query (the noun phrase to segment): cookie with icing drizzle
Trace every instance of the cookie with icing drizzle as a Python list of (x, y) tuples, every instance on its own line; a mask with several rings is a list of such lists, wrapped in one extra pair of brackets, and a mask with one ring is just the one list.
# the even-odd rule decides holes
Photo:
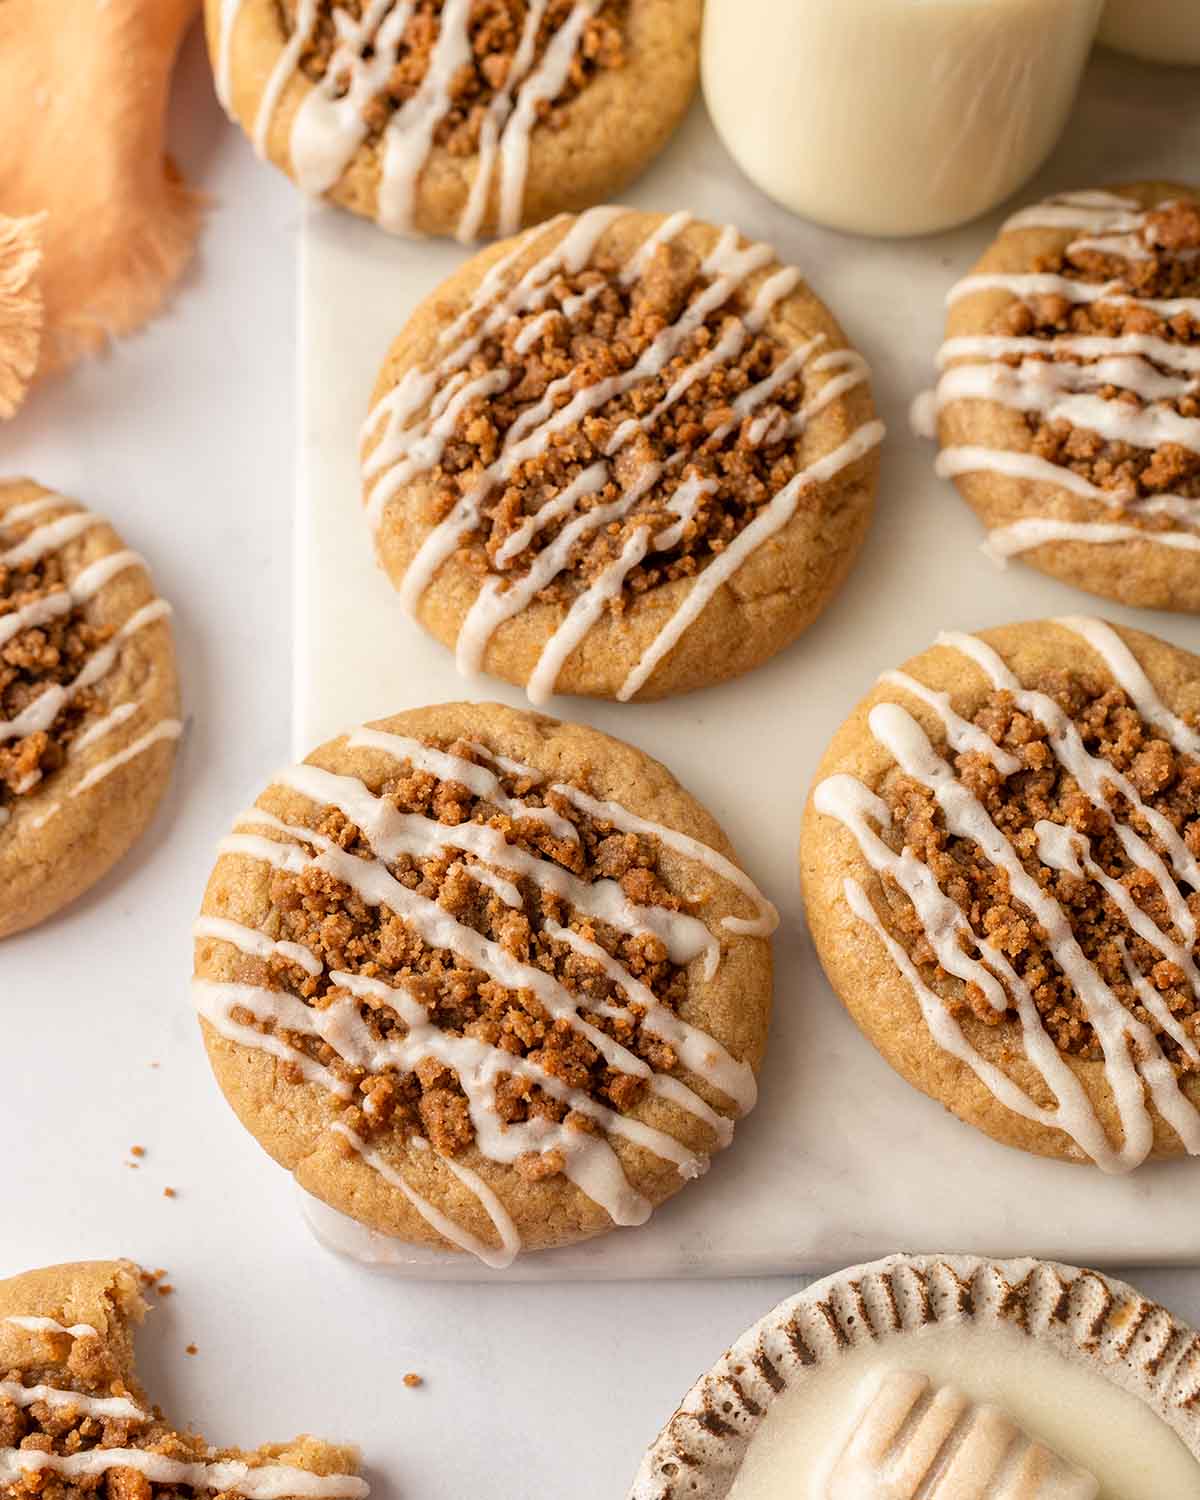
[(874, 417), (867, 366), (796, 269), (780, 265), (770, 247), (690, 219), (603, 208), (559, 220), (479, 254), (419, 307), (384, 362), (363, 436), (365, 499), (379, 557), (410, 613), (454, 652), (464, 675), (483, 670), (523, 686), (536, 704), (558, 691), (627, 700), (657, 698), (726, 680), (758, 665), (795, 639), (826, 605), (848, 572), (869, 520), (883, 427)]
[(887, 672), (839, 732), (821, 764), (805, 815), (801, 860), (809, 919), (826, 973), (860, 1027), (903, 1077), (997, 1140), (1042, 1154), (1125, 1172), (1150, 1157), (1200, 1154), (1200, 660), (1154, 637), (1074, 616), (969, 634), (950, 632), (898, 672)]
[(701, 0), (206, 0), (206, 22), (218, 96), (264, 157), (286, 171), (305, 192), (324, 196), (396, 233), (454, 235), (464, 242), (512, 232), (562, 210), (580, 210), (620, 190), (657, 153), (677, 125), (695, 91)]
[(1177, 184), (1147, 183), (1107, 190), (1067, 193), (1016, 213), (971, 274), (952, 288), (939, 385), (918, 411), (939, 438), (938, 473), (952, 479), (988, 529), (987, 548), (1000, 562), (1014, 556), (1094, 594), (1138, 606), (1200, 612), (1200, 193)]
[(252, 1500), (365, 1500), (369, 1488), (358, 1475), (358, 1453), (353, 1447), (331, 1445), (307, 1435), (250, 1451), (212, 1446), (191, 1429), (175, 1427), (147, 1397), (134, 1368), (134, 1330), (148, 1309), (138, 1287), (143, 1274), (135, 1264), (122, 1261), (65, 1264), (32, 1271), (0, 1281), (0, 1490), (10, 1500), (41, 1496), (49, 1500), (73, 1500), (102, 1491), (114, 1500), (150, 1500), (220, 1494)]
[(216, 1077), (244, 1123), (310, 1194), (362, 1225), (402, 1241), (473, 1253), (489, 1266), (506, 1266), (518, 1251), (553, 1247), (647, 1219), (653, 1207), (706, 1170), (712, 1153), (730, 1141), (735, 1119), (753, 1107), (770, 1008), (772, 907), (738, 865), (720, 829), (658, 762), (596, 731), (494, 705), (451, 704), (406, 712), (331, 741), (279, 775), (223, 841), (197, 924), (195, 999)]
[(178, 686), (167, 604), (155, 594), (143, 557), (128, 548), (103, 518), (27, 480), (0, 481), (0, 938), (40, 922), (88, 889), (125, 853), (146, 826), (165, 788), (181, 729)]

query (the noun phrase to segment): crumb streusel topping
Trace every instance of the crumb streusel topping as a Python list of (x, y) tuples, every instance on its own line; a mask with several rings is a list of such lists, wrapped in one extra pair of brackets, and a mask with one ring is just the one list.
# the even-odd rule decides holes
[(951, 292), (950, 301), (1003, 289), (1013, 294), (980, 335), (948, 338), (941, 357), (947, 368), (935, 395), (939, 407), (970, 399), (997, 402), (1021, 413), (1029, 435), (1029, 447), (991, 456), (988, 448), (944, 447), (937, 466), (945, 477), (990, 471), (1056, 487), (1068, 507), (1021, 519), (994, 532), (989, 543), (1001, 557), (1058, 538), (1110, 542), (1172, 532), (1176, 546), (1200, 547), (1200, 496), (1200, 203), (1190, 198), (1172, 199), (1143, 210), (1136, 201), (1107, 193), (1068, 194), (1017, 214), (1007, 229), (1062, 227), (1077, 231), (1061, 249), (1032, 260), (1026, 272), (970, 275)]
[(825, 333), (789, 345), (769, 327), (770, 313), (799, 286), (799, 272), (776, 265), (774, 252), (727, 229), (705, 254), (684, 235), (690, 216), (674, 214), (622, 261), (597, 249), (602, 235), (622, 210), (592, 209), (520, 277), (494, 266), (462, 315), (445, 331), (428, 369), (409, 369), (381, 398), (367, 423), (364, 467), (370, 520), (378, 527), (395, 498), (417, 485), (428, 532), (400, 587), (406, 605), (414, 610), (442, 564), (455, 556), (478, 575), (480, 591), (458, 635), (459, 669), (477, 671), (494, 630), (535, 603), (559, 603), (566, 612), (526, 685), (533, 702), (548, 698), (565, 660), (603, 614), (619, 615), (650, 590), (688, 579), (693, 586), (632, 670), (618, 696), (633, 696), (708, 600), (758, 546), (785, 527), (799, 509), (833, 505), (831, 481), (881, 441), (882, 425), (867, 420), (830, 452), (815, 458), (805, 440), (817, 415), (869, 378), (865, 363), (853, 350), (831, 347)]
[[(304, 821), (281, 821), (264, 806), (245, 813), (223, 851), (270, 862), (270, 918), (262, 931), (241, 927), (209, 908), (196, 924), (196, 937), (230, 943), (239, 950), (238, 982), (212, 985), (201, 947), (198, 992), (201, 1013), (234, 1041), (275, 1052), (283, 1075), (296, 1084), (319, 1082), (339, 1101), (335, 1126), (347, 1154), (428, 1146), (451, 1162), (473, 1149), (531, 1181), (565, 1173), (621, 1222), (638, 1222), (650, 1211), (626, 1181), (612, 1143), (627, 1139), (697, 1176), (709, 1151), (729, 1141), (732, 1116), (752, 1107), (755, 1091), (752, 1069), (684, 1017), (695, 959), (711, 977), (720, 961), (720, 942), (695, 913), (711, 895), (714, 875), (747, 893), (759, 914), (726, 922), (741, 931), (769, 932), (775, 913), (744, 876), (717, 852), (468, 741), (437, 744), (362, 729), (349, 742), (390, 754), (396, 771), (375, 785), (303, 764), (281, 774), (276, 784), (310, 799)], [(687, 894), (663, 874), (668, 849), (690, 860)], [(672, 1127), (644, 1122), (666, 1100), (684, 1116)]]
[[(1132, 1167), (1150, 1148), (1144, 1092), (1193, 1151), (1200, 1151), (1200, 1113), (1182, 1091), (1200, 1076), (1200, 734), (1159, 703), (1114, 630), (1099, 621), (1062, 621), (1104, 657), (1116, 682), (1077, 669), (1056, 670), (1022, 683), (978, 637), (950, 634), (941, 641), (981, 667), (995, 686), (968, 720), (958, 717), (945, 699), (902, 672), (884, 676), (896, 699), (876, 705), (869, 716), (870, 731), (896, 763), (874, 790), (848, 775), (831, 776), (815, 792), (816, 807), (845, 823), (881, 882), (884, 905), (874, 908), (859, 883), (847, 881), (846, 897), (857, 917), (874, 928), (916, 994), (936, 1040), (964, 1060), (1010, 1109), (1067, 1131), (1100, 1165)], [(1025, 1058), (1042, 1074), (1044, 1088), (1027, 1093), (984, 1059), (974, 1024), (1017, 1031)], [(1121, 1114), (1125, 1140), (1112, 1147), (1064, 1059), (1101, 1063)], [(937, 749), (907, 707), (918, 698), (941, 717), (950, 744)]]
[[(68, 572), (62, 549), (100, 523), (100, 518), (53, 494), (0, 511), (0, 826), (9, 822), (19, 799), (39, 789), (75, 755), (104, 740), (139, 711), (137, 696), (114, 706), (107, 678), (118, 664), (126, 641), (170, 611), (163, 599), (152, 599), (116, 625), (96, 620), (95, 600), (112, 580), (129, 569), (145, 567), (142, 558), (127, 549), (114, 550)], [(120, 763), (165, 738), (176, 738), (182, 728), (178, 720), (163, 718), (109, 759), (98, 750), (99, 760), (74, 788), (89, 789)]]

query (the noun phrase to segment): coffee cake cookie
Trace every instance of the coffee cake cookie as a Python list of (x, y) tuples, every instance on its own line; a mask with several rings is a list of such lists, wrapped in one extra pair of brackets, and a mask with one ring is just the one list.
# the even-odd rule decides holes
[(1200, 194), (1172, 183), (1145, 183), (1110, 191), (1066, 193), (1014, 216), (969, 277), (952, 289), (940, 380), (928, 416), (942, 446), (936, 469), (955, 483), (989, 530), (987, 549), (1000, 560), (1016, 555), (1040, 569), (1095, 594), (1139, 606), (1200, 612)]
[(7, 1500), (78, 1500), (103, 1492), (112, 1500), (173, 1500), (217, 1494), (249, 1500), (365, 1500), (369, 1488), (357, 1475), (358, 1451), (305, 1436), (250, 1451), (213, 1447), (195, 1432), (174, 1427), (148, 1399), (134, 1371), (134, 1329), (146, 1312), (138, 1268), (129, 1262), (85, 1262), (40, 1269), (0, 1281), (0, 1490)]
[(837, 734), (821, 765), (805, 816), (801, 859), (809, 921), (830, 982), (868, 1037), (903, 1077), (997, 1140), (1042, 1154), (1123, 1172), (1153, 1157), (1200, 1153), (1200, 972), (1197, 968), (1200, 866), (1200, 660), (1152, 637), (1089, 618), (1013, 625), (974, 636), (950, 632), (899, 672), (888, 672)]
[(491, 1267), (508, 1265), (518, 1251), (558, 1246), (646, 1219), (653, 1208), (706, 1169), (711, 1153), (730, 1142), (735, 1118), (752, 1108), (770, 1010), (773, 909), (738, 866), (719, 827), (656, 761), (596, 731), (495, 705), (458, 704), (411, 710), (329, 742), (278, 776), (222, 843), (196, 926), (196, 999), (209, 1056), (224, 1092), (245, 1125), (310, 1194), (367, 1228), (411, 1243), (471, 1252)]
[(454, 234), (462, 241), (515, 231), (561, 210), (580, 210), (619, 191), (663, 146), (686, 110), (697, 81), (700, 0), (206, 0), (207, 30), (219, 95), (228, 113), (251, 135), (259, 153), (289, 174), (304, 191), (326, 197), (396, 233)]
[(155, 595), (143, 558), (129, 550), (104, 519), (27, 480), (0, 481), (0, 938), (38, 923), (88, 889), (123, 855), (146, 826), (165, 788), (181, 728), (174, 651), (168, 622), (169, 606)]
[(795, 268), (781, 267), (770, 247), (689, 219), (604, 208), (542, 227), (477, 256), (419, 307), (384, 362), (364, 434), (366, 503), (378, 554), (409, 612), (455, 652), (462, 672), (487, 671), (526, 688), (535, 704), (557, 691), (622, 699), (652, 699), (697, 688), (747, 672), (793, 640), (823, 609), (849, 570), (868, 523), (883, 427), (874, 418), (866, 365)]

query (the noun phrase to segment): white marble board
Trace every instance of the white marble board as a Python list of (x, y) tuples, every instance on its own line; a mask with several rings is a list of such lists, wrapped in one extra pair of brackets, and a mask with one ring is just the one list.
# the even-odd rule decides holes
[[(970, 628), (1093, 609), (1200, 650), (1200, 621), (1105, 606), (1017, 564), (1001, 572), (979, 552), (980, 527), (950, 487), (933, 478), (930, 450), (908, 432), (907, 403), (930, 379), (946, 290), (988, 244), (1004, 212), (951, 234), (906, 241), (870, 241), (822, 230), (771, 204), (738, 174), (698, 103), (668, 150), (624, 198), (629, 204), (733, 222), (801, 267), (873, 365), (875, 397), (888, 426), (877, 517), (863, 553), (841, 597), (799, 642), (756, 673), (720, 688), (649, 706), (557, 699), (551, 709), (628, 739), (664, 760), (720, 820), (751, 873), (780, 906), (775, 1017), (759, 1107), (708, 1175), (641, 1227), (574, 1249), (527, 1258), (503, 1275), (526, 1279), (768, 1274), (831, 1267), (899, 1249), (1041, 1254), (1083, 1263), (1182, 1263), (1200, 1257), (1195, 1161), (1147, 1167), (1125, 1180), (1024, 1156), (987, 1141), (908, 1087), (871, 1050), (830, 992), (807, 938), (798, 890), (796, 847), (804, 795), (828, 738), (879, 672), (924, 648), (940, 628)], [(396, 241), (343, 213), (314, 207), (303, 226), (300, 271), (300, 448), (296, 540), (295, 743), (298, 753), (356, 723), (415, 705), (464, 697), (522, 703), (520, 693), (492, 679), (460, 680), (449, 654), (409, 621), (373, 560), (359, 501), (356, 439), (381, 357), (416, 302), (461, 262), (465, 252), (453, 243)], [(1022, 201), (1053, 191), (1155, 177), (1194, 178), (1200, 155), (1200, 99), (1193, 74), (1138, 65), (1097, 52), (1065, 139)], [(488, 1277), (460, 1259), (426, 1253), (397, 1268), (414, 1276)]]

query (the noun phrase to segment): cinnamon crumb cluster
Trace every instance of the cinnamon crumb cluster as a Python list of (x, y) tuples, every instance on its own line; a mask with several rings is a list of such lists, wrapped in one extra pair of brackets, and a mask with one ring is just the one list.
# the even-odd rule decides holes
[[(20, 632), (0, 645), (0, 722), (15, 719), (50, 686), (67, 683), (78, 675), (90, 655), (112, 637), (113, 627), (90, 624), (79, 606), (41, 625)], [(17, 797), (31, 791), (43, 778), (62, 766), (68, 747), (96, 705), (95, 695), (86, 689), (75, 695), (47, 730), (0, 742), (0, 810), (8, 810)], [(9, 615), (65, 587), (61, 559), (52, 553), (31, 563), (0, 564), (0, 630)], [(12, 538), (20, 538), (17, 526), (5, 530)]]
[[(494, 96), (506, 88), (514, 56), (521, 41), (529, 7), (528, 0), (472, 0), (468, 24), (471, 58), (454, 74), (449, 87), (450, 107), (434, 128), (432, 142), (456, 157), (468, 157), (478, 150), (482, 123)], [(403, 34), (395, 62), (382, 89), (366, 104), (362, 114), (372, 140), (383, 131), (395, 113), (420, 89), (438, 38), (444, 0), (417, 0)], [(564, 87), (554, 99), (540, 102), (535, 122), (552, 130), (561, 127), (565, 108), (599, 72), (620, 68), (625, 62), (624, 30), (628, 0), (606, 0), (584, 26)], [(300, 55), (300, 67), (312, 82), (326, 78), (339, 42), (339, 18), (361, 21), (365, 0), (319, 0), (316, 22)], [(550, 0), (539, 24), (532, 62), (525, 76), (535, 71), (552, 38), (573, 9), (574, 0)], [(283, 0), (288, 29), (295, 28), (298, 0)], [(335, 80), (337, 97), (345, 93), (349, 85), (348, 72)], [(369, 45), (362, 56), (371, 57)]]
[[(1022, 762), (1021, 770), (1005, 777), (981, 752), (954, 755), (956, 776), (983, 804), (996, 826), (1013, 844), (1025, 869), (1062, 908), (1082, 950), (1123, 1005), (1156, 1034), (1160, 1047), (1181, 1076), (1198, 1070), (1145, 1006), (1127, 974), (1121, 947), (1189, 1035), (1200, 1043), (1200, 1007), (1183, 970), (1135, 932), (1113, 899), (1095, 880), (1051, 869), (1040, 861), (1035, 826), (1042, 819), (1086, 835), (1091, 859), (1129, 892), (1130, 898), (1161, 930), (1183, 943), (1154, 876), (1131, 861), (1114, 831), (1113, 816), (1092, 804), (1054, 755), (1045, 726), (1016, 707), (1009, 692), (991, 693), (971, 722)], [(1045, 1028), (1061, 1052), (1084, 1058), (1102, 1058), (1101, 1046), (1073, 986), (1052, 957), (1046, 934), (1026, 907), (1010, 895), (1008, 879), (971, 840), (948, 834), (940, 807), (926, 787), (896, 769), (880, 790), (894, 819), (892, 831), (880, 830), (894, 849), (906, 845), (922, 860), (978, 933), (999, 948), (1030, 989)], [(1167, 818), (1193, 854), (1200, 856), (1200, 762), (1178, 753), (1143, 720), (1122, 691), (1087, 675), (1060, 670), (1046, 673), (1027, 685), (1052, 697), (1073, 720), (1088, 751), (1125, 774), (1147, 806)], [(923, 974), (957, 1017), (969, 1015), (990, 1025), (1002, 1021), (977, 985), (953, 978), (939, 965), (913, 905), (890, 878), (885, 878), (892, 927)], [(1111, 782), (1106, 790), (1110, 809), (1162, 853), (1159, 841)], [(1180, 884), (1189, 912), (1200, 922), (1200, 892)]]
[[(432, 1022), (446, 1034), (476, 1039), (536, 1065), (556, 1079), (619, 1113), (637, 1105), (645, 1080), (608, 1065), (595, 1044), (566, 1020), (552, 1018), (529, 989), (512, 990), (447, 950), (432, 950), (397, 914), (363, 902), (350, 887), (321, 869), (273, 872), (269, 896), (279, 916), (279, 938), (304, 945), (323, 961), (327, 972), (316, 979), (281, 955), (246, 961), (260, 967), (267, 987), (289, 991), (317, 1010), (348, 997), (327, 971), (365, 975), (418, 996)], [(424, 859), (403, 855), (387, 867), (400, 884), (437, 904), (520, 962), (540, 969), (581, 999), (581, 1017), (661, 1072), (670, 1072), (678, 1061), (671, 1046), (642, 1025), (642, 1008), (628, 1004), (628, 1014), (604, 1015), (607, 1003), (626, 1009), (627, 999), (597, 962), (547, 934), (547, 922), (569, 927), (600, 946), (669, 1008), (676, 1010), (687, 992), (686, 971), (670, 961), (665, 944), (655, 935), (629, 935), (577, 913), (557, 894), (505, 868), (497, 871), (520, 891), (522, 907), (509, 906), (494, 889), (470, 877), (474, 857), (455, 848)], [(497, 772), (508, 794), (532, 808), (550, 808), (577, 829), (578, 843), (535, 819), (516, 816), (474, 796), (464, 785), (406, 766), (374, 791), (400, 812), (420, 814), (449, 827), (475, 822), (498, 829), (509, 844), (585, 880), (614, 879), (632, 904), (674, 911), (684, 906), (661, 882), (653, 842), (594, 820), (539, 781), (498, 770), (465, 741), (436, 747)], [(430, 1057), (408, 1073), (390, 1069), (373, 1075), (350, 1065), (325, 1043), (234, 1007), (230, 1017), (240, 1024), (272, 1031), (355, 1087), (354, 1104), (342, 1118), (360, 1137), (422, 1135), (439, 1151), (452, 1156), (472, 1144), (475, 1132), (459, 1077), (451, 1067)], [(536, 1083), (506, 1072), (496, 1081), (496, 1106), (504, 1125), (540, 1118), (593, 1132), (597, 1122), (552, 1097)], [(361, 830), (335, 808), (326, 808), (312, 827), (344, 850), (370, 859), (375, 854)], [(402, 1037), (408, 1028), (385, 1000), (359, 998), (358, 1011), (377, 1040)], [(521, 1157), (517, 1168), (531, 1179), (555, 1174), (562, 1164), (553, 1151)]]
[[(538, 598), (571, 600), (615, 559), (636, 530), (648, 527), (654, 539), (673, 529), (679, 535), (672, 545), (654, 548), (625, 576), (624, 589), (607, 607), (620, 614), (627, 600), (668, 581), (694, 575), (752, 522), (799, 469), (799, 443), (787, 428), (806, 395), (802, 374), (785, 380), (744, 418), (732, 406), (737, 397), (772, 374), (791, 351), (767, 332), (749, 333), (739, 353), (713, 361), (641, 431), (628, 426), (614, 455), (606, 451), (622, 424), (654, 412), (685, 369), (705, 358), (738, 323), (733, 299), (708, 314), (655, 376), (645, 376), (577, 421), (554, 432), (543, 451), (519, 464), (504, 484), (494, 486), (482, 503), (480, 526), (461, 553), (475, 570), (521, 574), (573, 519), (645, 485), (653, 465), (661, 470), (625, 515), (578, 539), (565, 566)], [(711, 283), (696, 252), (679, 242), (660, 245), (632, 284), (622, 282), (619, 262), (600, 256), (584, 271), (555, 277), (539, 310), (513, 317), (475, 353), (466, 370), (472, 379), (502, 365), (513, 374), (505, 390), (467, 405), (429, 480), (436, 498), (429, 520), (442, 520), (500, 453), (515, 423), (521, 436), (534, 425), (529, 411), (546, 399), (556, 412), (587, 387), (629, 371), (658, 335), (671, 326)], [(542, 524), (524, 545), (509, 541), (530, 516), (602, 459), (609, 461), (609, 478), (598, 491), (582, 494), (567, 513)], [(672, 501), (687, 481), (700, 488), (689, 516), (672, 507)]]
[[(1149, 257), (1137, 260), (1087, 247), (1040, 257), (1031, 269), (1096, 284), (1121, 280), (1133, 297), (1166, 300), (1200, 296), (1200, 203), (1180, 200), (1147, 213), (1141, 236)], [(1031, 452), (1129, 500), (1169, 493), (1200, 499), (1200, 453), (1176, 443), (1162, 443), (1154, 451), (1111, 440), (1063, 421), (1047, 422), (1039, 412), (1029, 412), (1025, 418), (1034, 439)], [(1169, 316), (1135, 303), (1073, 303), (1059, 294), (1044, 294), (1011, 303), (987, 331), (1001, 335), (1051, 339), (1065, 335), (1116, 337), (1129, 334), (1145, 334), (1185, 346), (1200, 347), (1200, 320), (1186, 312)], [(1121, 514), (1122, 521), (1158, 531), (1176, 524), (1170, 516), (1135, 509)], [(1182, 417), (1200, 418), (1200, 396), (1193, 391), (1165, 403)], [(1140, 409), (1142, 402), (1133, 392), (1111, 385), (1099, 388), (1098, 395)], [(1053, 361), (1059, 358), (1049, 346), (1046, 356)]]
[[(187, 1463), (230, 1457), (253, 1463), (260, 1457), (270, 1461), (270, 1449), (247, 1453), (229, 1449), (215, 1450), (196, 1432), (175, 1430), (163, 1418), (158, 1408), (148, 1406), (127, 1385), (118, 1362), (100, 1335), (84, 1335), (73, 1340), (64, 1335), (44, 1335), (55, 1356), (42, 1367), (0, 1369), (0, 1379), (26, 1385), (41, 1383), (95, 1397), (125, 1396), (147, 1411), (147, 1420), (125, 1417), (82, 1415), (77, 1408), (52, 1406), (43, 1401), (24, 1407), (0, 1395), (0, 1447), (68, 1456), (102, 1449), (134, 1449)], [(0, 1486), (0, 1494), (15, 1500), (155, 1500), (173, 1500), (205, 1493), (203, 1489), (153, 1481), (132, 1467), (114, 1465), (98, 1475), (66, 1476), (51, 1469), (31, 1470)]]
[[(163, 1421), (156, 1408), (147, 1409), (148, 1421), (127, 1417), (82, 1415), (77, 1408), (50, 1406), (45, 1401), (22, 1407), (0, 1395), (0, 1447), (67, 1455), (112, 1448), (137, 1449), (188, 1462), (208, 1457), (207, 1447), (198, 1435), (178, 1433)], [(20, 1384), (43, 1383), (93, 1396), (124, 1396), (143, 1404), (125, 1383), (119, 1364), (99, 1335), (85, 1335), (71, 1340), (67, 1335), (45, 1335), (49, 1350), (56, 1356), (43, 1368), (8, 1369), (1, 1378)], [(27, 1472), (0, 1490), (14, 1499), (71, 1500), (102, 1496), (107, 1500), (142, 1500), (194, 1492), (174, 1485), (155, 1484), (133, 1468), (115, 1466), (103, 1474), (69, 1477), (47, 1469)]]

